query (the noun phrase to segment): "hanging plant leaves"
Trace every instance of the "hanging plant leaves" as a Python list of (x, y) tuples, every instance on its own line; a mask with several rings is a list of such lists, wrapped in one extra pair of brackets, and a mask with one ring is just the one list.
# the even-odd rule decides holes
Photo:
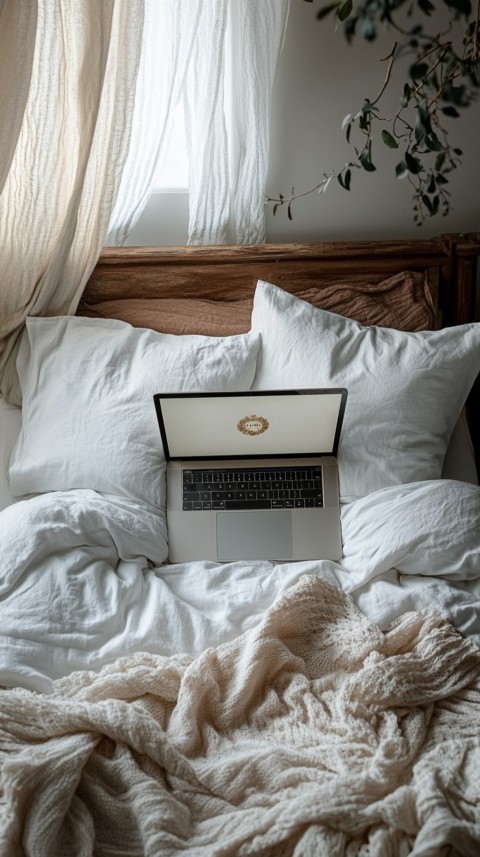
[(471, 5), (470, 0), (444, 0), (447, 6), (455, 9), (459, 12), (467, 16), (471, 14), (472, 9)]
[(389, 132), (384, 129), (382, 132), (382, 138), (386, 146), (392, 149), (395, 149), (399, 147), (397, 142), (393, 136)]
[[(324, 7), (317, 12), (317, 20), (321, 20), (326, 17), (332, 12), (337, 9), (337, 4), (335, 3)], [(307, 0), (307, 2), (313, 2), (313, 0)]]
[[(449, 146), (447, 135), (450, 130), (446, 121), (461, 118), (463, 109), (474, 104), (480, 93), (480, 60), (478, 52), (478, 15), (480, 0), (443, 0), (443, 4), (436, 4), (432, 0), (339, 0), (325, 3), (316, 15), (320, 21), (330, 15), (342, 23), (345, 37), (350, 44), (357, 34), (370, 43), (382, 28), (394, 27), (396, 41), (389, 55), (383, 59), (388, 62), (383, 82), (375, 98), (365, 98), (359, 111), (346, 115), (341, 126), (348, 144), (353, 145), (355, 156), (341, 169), (323, 177), (308, 192), (325, 193), (332, 179), (336, 178), (342, 189), (350, 191), (351, 166), (373, 172), (376, 168), (372, 161), (372, 144), (375, 132), (381, 133), (383, 144), (392, 149), (404, 148), (405, 154), (395, 167), (395, 174), (398, 179), (408, 178), (413, 188), (412, 204), (415, 223), (419, 225), (427, 218), (437, 213), (448, 214), (450, 210), (449, 191), (445, 189), (449, 174), (461, 165), (462, 149)], [(393, 82), (392, 67), (399, 57), (409, 57), (411, 65), (399, 87), (398, 110), (390, 117), (380, 107), (384, 92)], [(435, 31), (429, 34), (424, 27), (426, 19), (442, 7), (449, 12), (449, 27), (435, 23)], [(295, 195), (293, 189), (290, 197), (267, 198), (276, 214), (279, 207), (286, 208), (288, 219), (292, 217), (292, 201), (306, 193)], [(410, 20), (408, 26), (394, 19), (400, 9)], [(351, 138), (358, 131), (363, 137), (364, 146), (357, 147)], [(472, 16), (472, 6), (477, 11)], [(461, 26), (461, 32), (453, 30)]]
[(410, 100), (412, 94), (412, 90), (409, 84), (407, 82), (404, 84), (403, 95), (407, 102)]
[(423, 141), (431, 131), (431, 122), (429, 112), (423, 107), (419, 105), (416, 111), (415, 130), (415, 138), (418, 144)]
[(374, 41), (377, 35), (377, 32), (375, 24), (373, 20), (369, 18), (365, 18), (362, 25), (362, 33), (364, 37), (367, 41)]
[(421, 161), (417, 157), (412, 156), (409, 152), (405, 152), (405, 162), (409, 172), (417, 176), (423, 169)]
[(433, 132), (432, 135), (426, 138), (425, 142), (429, 150), (433, 152), (439, 152), (444, 150), (442, 144), (436, 135)]
[(325, 193), (328, 188), (328, 187), (332, 180), (332, 176), (331, 176), (322, 182), (317, 192), (321, 194)]
[(337, 179), (342, 188), (348, 191), (350, 190), (351, 174), (351, 170), (347, 169), (344, 176), (340, 173), (337, 177)]
[(345, 23), (344, 26), (344, 32), (347, 42), (351, 44), (355, 35), (356, 31), (357, 21), (358, 23), (358, 17), (349, 18)]
[(448, 106), (441, 109), (444, 115), (449, 116), (455, 118), (459, 118), (460, 114), (456, 108), (452, 106)]
[(428, 1), (430, 0), (418, 0), (418, 4), (421, 9), (426, 15), (430, 15), (432, 11), (434, 11), (435, 7)]
[(419, 80), (423, 80), (426, 76), (429, 70), (428, 64), (423, 62), (419, 62), (411, 66), (409, 72), (411, 78), (415, 81)]
[(363, 168), (368, 172), (372, 172), (376, 170), (376, 168), (373, 163), (371, 159), (371, 155), (370, 146), (369, 146), (368, 150), (363, 151), (359, 156), (359, 160)]
[(345, 130), (345, 134), (347, 143), (350, 143), (350, 139), (352, 126), (352, 118), (351, 114), (347, 114), (344, 118), (342, 124), (342, 130)]
[(341, 22), (345, 22), (351, 13), (353, 8), (353, 4), (352, 0), (345, 0), (341, 5), (338, 10), (338, 17)]
[(440, 202), (439, 196), (435, 196), (432, 200), (427, 194), (422, 194), (421, 198), (423, 203), (429, 211), (430, 215), (434, 215), (438, 211)]

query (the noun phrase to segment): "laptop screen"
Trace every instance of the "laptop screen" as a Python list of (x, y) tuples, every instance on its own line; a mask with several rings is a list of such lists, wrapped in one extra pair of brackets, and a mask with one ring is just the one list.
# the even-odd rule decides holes
[(239, 393), (175, 394), (158, 394), (154, 397), (166, 459), (241, 458), (320, 455), (336, 453), (347, 393), (344, 389), (306, 390)]

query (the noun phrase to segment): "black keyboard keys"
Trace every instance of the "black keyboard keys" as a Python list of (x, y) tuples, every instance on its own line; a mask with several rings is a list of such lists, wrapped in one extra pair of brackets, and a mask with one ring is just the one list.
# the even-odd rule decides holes
[(323, 502), (321, 465), (280, 469), (276, 468), (263, 468), (195, 470), (183, 470), (183, 507), (185, 511), (195, 511), (255, 509), (296, 509), (321, 507)]

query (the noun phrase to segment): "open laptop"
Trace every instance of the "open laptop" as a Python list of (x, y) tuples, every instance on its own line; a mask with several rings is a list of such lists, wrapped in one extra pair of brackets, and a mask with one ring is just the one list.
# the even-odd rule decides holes
[(336, 457), (347, 396), (346, 389), (300, 389), (292, 390), (225, 393), (156, 394), (154, 398), (167, 465), (167, 522), (170, 563), (205, 559), (217, 561), (268, 559), (273, 560), (336, 559), (342, 556), (337, 462)]

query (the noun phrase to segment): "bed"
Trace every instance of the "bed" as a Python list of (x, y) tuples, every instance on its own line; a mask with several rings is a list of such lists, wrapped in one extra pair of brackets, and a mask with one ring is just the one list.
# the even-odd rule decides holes
[[(18, 361), (24, 409), (1, 402), (0, 419), (2, 573), (0, 607), (0, 853), (38, 855), (328, 855), (402, 855), (477, 854), (480, 847), (480, 535), (479, 440), (480, 304), (478, 282), (479, 233), (410, 241), (267, 245), (250, 247), (106, 248), (97, 262), (74, 318), (28, 319)], [(165, 508), (165, 463), (151, 397), (156, 391), (273, 389), (341, 385), (350, 391), (339, 455), (343, 559), (301, 562), (169, 563)]]

